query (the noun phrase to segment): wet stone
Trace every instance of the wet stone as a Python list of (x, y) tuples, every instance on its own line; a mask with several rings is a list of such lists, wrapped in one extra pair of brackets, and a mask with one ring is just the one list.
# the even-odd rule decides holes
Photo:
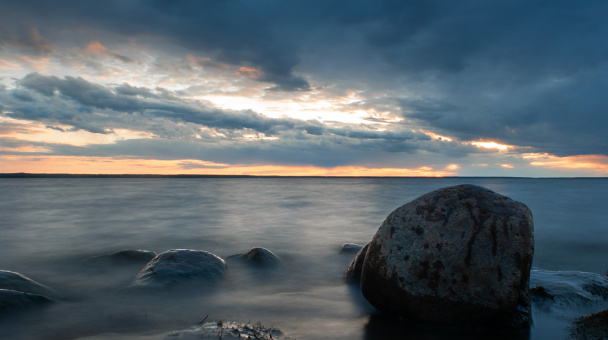
[(438, 190), (422, 196), (398, 208), (387, 217), (371, 241), (361, 270), (361, 290), (366, 299), (378, 309), (398, 314), (416, 322), (453, 326), (475, 326), (520, 329), (530, 328), (531, 318), (529, 291), (529, 278), (534, 248), (532, 215), (526, 205), (482, 187), (470, 185), (462, 185)]

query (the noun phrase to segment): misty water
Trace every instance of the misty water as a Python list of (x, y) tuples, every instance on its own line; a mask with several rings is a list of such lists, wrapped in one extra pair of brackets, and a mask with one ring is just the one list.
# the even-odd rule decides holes
[[(204, 319), (258, 323), (279, 328), (292, 339), (438, 339), (471, 338), (470, 334), (418, 327), (382, 317), (365, 301), (358, 289), (342, 282), (341, 277), (354, 255), (338, 255), (343, 243), (368, 243), (384, 219), (392, 210), (429, 191), (448, 186), (467, 183), (483, 186), (527, 204), (533, 213), (535, 225), (535, 244), (534, 267), (549, 270), (577, 270), (604, 274), (608, 268), (608, 227), (606, 205), (608, 198), (608, 179), (434, 178), (45, 178), (31, 179), (0, 179), (0, 269), (18, 272), (55, 289), (61, 301), (39, 311), (16, 313), (0, 316), (0, 337), (14, 339), (72, 339), (93, 336), (124, 338), (135, 335), (146, 336), (189, 327)], [(209, 251), (223, 258), (246, 251), (255, 246), (265, 247), (283, 259), (284, 265), (274, 269), (258, 269), (231, 262), (229, 275), (218, 285), (195, 285), (151, 293), (132, 293), (119, 289), (130, 284), (141, 267), (125, 266), (94, 268), (81, 264), (85, 258), (126, 249), (144, 249), (159, 252), (171, 249), (192, 249)], [(572, 321), (533, 310), (535, 322), (530, 335), (501, 335), (505, 339), (540, 339), (565, 337)]]

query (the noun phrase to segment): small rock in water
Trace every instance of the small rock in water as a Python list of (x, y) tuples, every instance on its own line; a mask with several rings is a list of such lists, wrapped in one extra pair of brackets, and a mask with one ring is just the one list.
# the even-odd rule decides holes
[(42, 295), (52, 297), (56, 297), (56, 292), (52, 289), (16, 272), (6, 271), (0, 270), (0, 289), (12, 290), (21, 292)]
[(365, 258), (369, 246), (369, 242), (359, 251), (347, 269), (343, 276), (343, 280), (350, 283), (360, 283), (362, 269)]
[(275, 328), (270, 328), (260, 325), (252, 325), (226, 321), (218, 322), (207, 322), (201, 325), (192, 327), (188, 329), (184, 330), (170, 332), (165, 338), (167, 340), (171, 339), (192, 340), (198, 340), (203, 338), (216, 339), (241, 339), (278, 340), (287, 339), (279, 329)]
[(492, 328), (529, 329), (531, 322), (531, 309), (529, 295), (529, 278), (534, 246), (532, 214), (526, 205), (484, 188), (471, 185), (461, 185), (442, 189), (426, 194), (398, 208), (387, 217), (371, 241), (363, 265), (361, 277), (362, 293), (370, 303), (379, 309), (396, 313), (419, 322), (453, 326), (478, 326)]
[(571, 339), (608, 339), (608, 310), (603, 310), (603, 311), (583, 317), (577, 320), (571, 333), (569, 337)]
[(164, 286), (183, 282), (194, 279), (202, 279), (211, 282), (216, 282), (222, 279), (228, 269), (224, 260), (217, 256), (208, 252), (204, 251), (181, 249), (166, 251), (158, 255), (147, 264), (137, 275), (134, 282), (134, 286), (153, 286), (157, 285)]
[(88, 265), (94, 265), (115, 264), (119, 265), (138, 264), (142, 265), (147, 263), (151, 260), (157, 255), (155, 252), (144, 250), (123, 250), (118, 252), (96, 256), (87, 259), (83, 261), (83, 264)]
[(364, 246), (357, 244), (347, 243), (343, 245), (342, 244), (341, 250), (340, 248), (339, 254), (355, 254), (359, 252)]
[(238, 259), (244, 262), (251, 264), (262, 266), (272, 266), (280, 264), (282, 262), (280, 258), (273, 253), (267, 249), (260, 247), (254, 247), (247, 252), (243, 254), (234, 255), (229, 257), (229, 259)]
[(0, 289), (0, 313), (5, 312), (11, 312), (18, 309), (22, 309), (26, 308), (43, 306), (49, 303), (53, 302), (53, 300), (47, 297), (42, 295), (26, 293), (18, 291), (4, 289)]

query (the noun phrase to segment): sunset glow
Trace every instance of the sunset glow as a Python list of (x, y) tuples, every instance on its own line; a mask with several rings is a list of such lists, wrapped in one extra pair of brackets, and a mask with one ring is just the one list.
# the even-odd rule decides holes
[(471, 144), (476, 146), (488, 149), (497, 149), (502, 151), (506, 150), (512, 146), (507, 145), (499, 144), (495, 142), (471, 142)]
[(351, 176), (358, 177), (365, 176), (378, 177), (389, 176), (442, 177), (455, 175), (454, 169), (440, 170), (434, 170), (430, 167), (422, 167), (411, 169), (393, 168), (340, 167), (330, 168), (287, 166), (263, 165), (238, 165), (221, 164), (190, 159), (182, 160), (156, 160), (117, 158), (85, 157), (13, 156), (0, 156), (0, 173), (18, 173), (16, 172), (59, 174), (67, 173), (80, 174), (161, 174), (174, 175), (178, 174), (233, 175), (274, 176)]
[[(429, 13), (429, 20), (413, 20), (408, 16), (427, 12), (422, 4), (388, 6), (386, 2), (342, 3), (344, 12), (330, 3), (289, 3), (270, 0), (267, 12), (254, 2), (185, 2), (145, 4), (137, 0), (125, 6), (89, 4), (69, 8), (45, 4), (34, 10), (30, 2), (5, 2), (0, 7), (0, 155), (2, 160), (25, 155), (46, 157), (39, 170), (29, 161), (18, 158), (0, 167), (19, 172), (44, 172), (47, 165), (57, 172), (88, 171), (99, 173), (118, 170), (141, 173), (211, 173), (208, 167), (181, 169), (177, 164), (184, 159), (226, 165), (220, 173), (242, 173), (402, 176), (604, 176), (608, 125), (605, 72), (608, 63), (602, 51), (604, 20), (595, 17), (582, 3), (574, 5), (586, 19), (580, 29), (562, 34), (526, 34), (542, 27), (557, 27), (562, 21), (558, 3), (550, 5), (556, 17), (536, 13), (537, 7), (519, 16), (504, 18), (500, 11), (513, 9), (497, 4), (492, 12), (477, 2), (453, 6), (437, 4), (437, 12)], [(513, 48), (512, 41), (527, 41), (526, 53)], [(133, 159), (143, 160), (140, 166), (129, 165)], [(393, 32), (411, 32), (407, 39)], [(582, 51), (585, 58), (564, 51)], [(446, 31), (461, 35), (456, 40)], [(102, 164), (102, 158), (115, 165)]]

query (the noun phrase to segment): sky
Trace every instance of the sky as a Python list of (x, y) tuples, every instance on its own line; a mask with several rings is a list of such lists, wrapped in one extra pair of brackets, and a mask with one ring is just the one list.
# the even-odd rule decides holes
[(95, 1), (0, 0), (0, 173), (185, 174), (329, 176), (522, 176), (539, 177), (608, 176), (608, 114), (608, 1), (526, 1), (278, 0), (117, 0)]

